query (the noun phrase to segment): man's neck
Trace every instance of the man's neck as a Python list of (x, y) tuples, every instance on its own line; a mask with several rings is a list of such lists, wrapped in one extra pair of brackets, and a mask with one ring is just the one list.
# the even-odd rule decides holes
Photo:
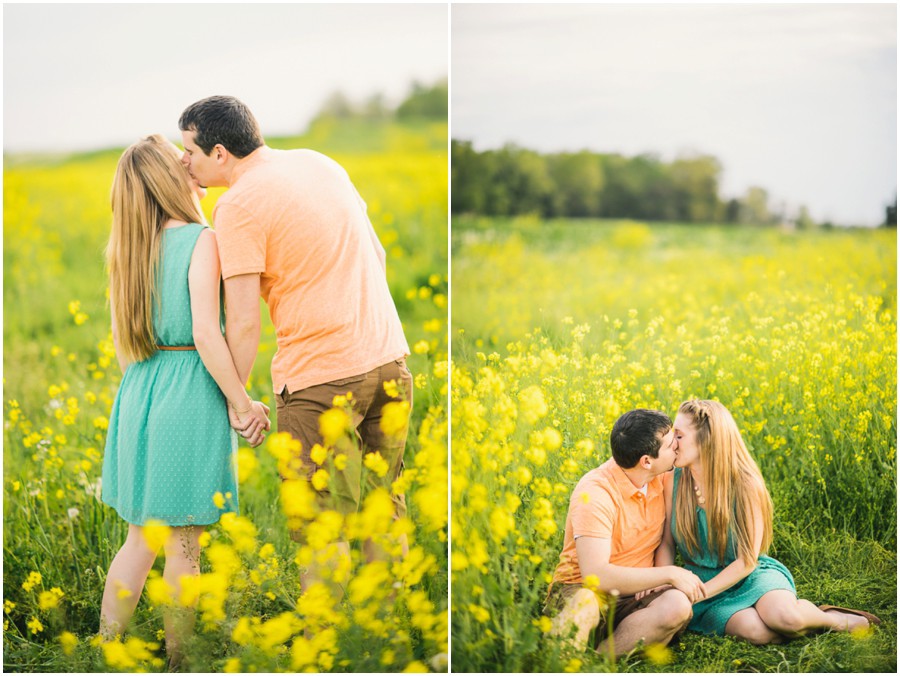
[[(246, 164), (253, 153), (251, 153), (242, 158), (237, 158), (232, 155), (232, 159), (224, 169), (224, 177), (225, 187), (230, 189), (243, 172)], [(253, 151), (255, 154), (260, 148), (267, 147), (263, 145)]]
[(649, 480), (655, 476), (648, 471), (638, 466), (632, 468), (626, 469), (623, 468), (623, 471), (634, 486), (639, 489), (646, 485)]

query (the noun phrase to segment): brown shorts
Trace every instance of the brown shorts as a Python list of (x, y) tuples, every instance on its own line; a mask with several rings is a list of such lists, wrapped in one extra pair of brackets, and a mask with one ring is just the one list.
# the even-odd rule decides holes
[[(615, 597), (611, 595), (602, 595), (606, 601), (606, 608), (602, 603), (600, 610), (600, 621), (594, 632), (595, 640), (595, 649), (609, 635), (610, 630), (614, 631), (620, 622), (630, 615), (637, 611), (645, 608), (666, 590), (660, 590), (651, 593), (637, 601), (634, 595)], [(564, 609), (579, 590), (585, 588), (582, 583), (565, 583), (553, 582), (550, 588), (547, 600), (542, 612), (546, 616), (553, 617)], [(612, 625), (611, 630), (608, 621), (612, 615)]]
[[(319, 508), (335, 510), (345, 515), (356, 512), (364, 493), (379, 486), (391, 493), (391, 484), (399, 478), (403, 469), (403, 457), (409, 425), (397, 434), (389, 437), (382, 432), (380, 425), (382, 408), (389, 402), (407, 401), (412, 410), (413, 381), (405, 360), (401, 359), (383, 365), (365, 373), (306, 388), (292, 393), (286, 389), (276, 396), (278, 430), (288, 433), (301, 443), (299, 478), (310, 480), (318, 467), (309, 454), (314, 445), (324, 443), (319, 428), (319, 416), (333, 407), (334, 396), (352, 393), (353, 423), (356, 440), (355, 448), (347, 454), (347, 463), (343, 470), (332, 469), (331, 486), (317, 492)], [(382, 478), (370, 471), (365, 476), (366, 491), (362, 490), (363, 463), (365, 454), (379, 451), (388, 465), (388, 472)], [(396, 518), (404, 517), (406, 513), (405, 496), (392, 494)], [(385, 392), (384, 383), (394, 380), (400, 395), (392, 398)], [(294, 530), (290, 536), (296, 541), (304, 541), (301, 532)]]

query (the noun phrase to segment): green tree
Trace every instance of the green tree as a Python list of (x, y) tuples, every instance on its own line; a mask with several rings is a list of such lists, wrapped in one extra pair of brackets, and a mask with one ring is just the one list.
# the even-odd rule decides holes
[(318, 112), (317, 119), (329, 117), (331, 118), (344, 119), (352, 117), (356, 114), (356, 110), (348, 98), (340, 91), (335, 91), (328, 96)]
[(797, 229), (808, 230), (817, 227), (816, 222), (812, 219), (806, 206), (804, 205), (800, 207), (800, 208), (795, 221)]
[(489, 160), (483, 155), (474, 150), (470, 141), (460, 141), (453, 139), (451, 143), (451, 209), (453, 213), (487, 213), (487, 188), (492, 185), (494, 179)]
[(489, 163), (485, 169), (493, 174), (493, 180), (487, 195), (487, 213), (493, 215), (544, 214), (548, 196), (552, 192), (553, 185), (547, 171), (545, 159), (534, 151), (523, 149), (513, 144), (509, 144), (497, 151), (488, 151), (486, 155)]
[(600, 159), (597, 155), (586, 151), (575, 153), (564, 153), (547, 156), (547, 170), (553, 185), (553, 190), (548, 203), (548, 215), (564, 215), (578, 217), (598, 216), (600, 212), (600, 203), (604, 180)]
[(363, 117), (374, 120), (382, 120), (387, 118), (391, 112), (385, 101), (385, 97), (382, 93), (378, 92), (369, 97), (362, 105), (360, 113)]
[(718, 196), (721, 165), (717, 159), (707, 154), (677, 158), (671, 165), (671, 171), (677, 220), (689, 222), (711, 222), (716, 220), (720, 210), (720, 201)]
[(401, 103), (396, 112), (397, 119), (422, 118), (446, 120), (448, 115), (448, 82), (446, 78), (431, 86), (425, 86), (418, 82), (413, 82), (411, 94)]
[(745, 223), (760, 224), (765, 224), (770, 222), (769, 199), (768, 192), (763, 188), (757, 186), (753, 186), (748, 189), (742, 204), (742, 209), (741, 222)]

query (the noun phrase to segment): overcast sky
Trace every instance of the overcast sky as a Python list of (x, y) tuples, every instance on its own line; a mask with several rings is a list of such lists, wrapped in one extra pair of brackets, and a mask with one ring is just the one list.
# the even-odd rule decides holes
[(159, 132), (178, 139), (177, 117), (188, 104), (212, 94), (231, 94), (243, 100), (253, 111), (266, 135), (301, 133), (332, 91), (340, 90), (356, 102), (380, 91), (396, 104), (407, 94), (414, 79), (429, 84), (448, 75), (448, 9), (446, 5), (148, 4), (3, 5), (4, 72), (3, 139), (4, 151), (63, 151), (125, 145), (148, 133)]
[(452, 136), (472, 141), (479, 150), (511, 142), (542, 151), (589, 149), (630, 155), (654, 151), (668, 161), (680, 152), (704, 152), (718, 157), (724, 166), (722, 192), (727, 197), (743, 194), (749, 185), (765, 186), (776, 201), (808, 205), (814, 219), (873, 225), (884, 221), (884, 206), (895, 197), (897, 181), (896, 7), (891, 5), (452, 5)]

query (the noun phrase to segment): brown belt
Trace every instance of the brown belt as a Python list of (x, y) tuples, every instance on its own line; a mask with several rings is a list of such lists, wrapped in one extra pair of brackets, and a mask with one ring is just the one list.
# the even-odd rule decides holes
[(183, 351), (196, 350), (196, 347), (191, 345), (192, 346), (157, 346), (157, 349), (161, 350), (170, 351)]

